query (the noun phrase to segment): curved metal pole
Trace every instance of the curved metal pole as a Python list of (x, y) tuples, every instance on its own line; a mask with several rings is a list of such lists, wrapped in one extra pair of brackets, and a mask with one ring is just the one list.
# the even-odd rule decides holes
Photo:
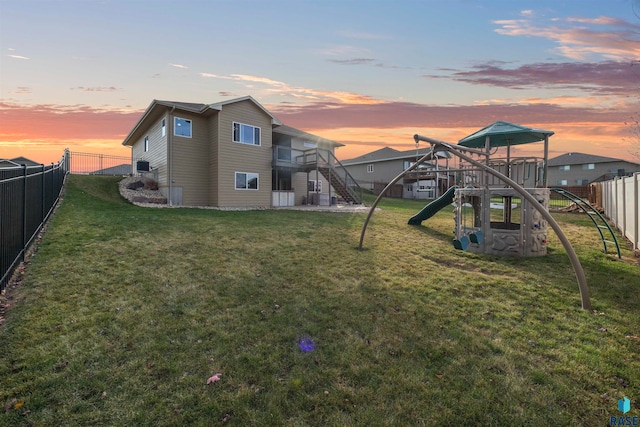
[(366, 218), (362, 228), (360, 240), (358, 249), (361, 250), (363, 249), (363, 242), (365, 233), (370, 219), (376, 207), (382, 198), (386, 191), (400, 179), (409, 172), (417, 168), (421, 164), (429, 158), (433, 156), (434, 152), (433, 145), (429, 152), (428, 152), (412, 166), (402, 172), (391, 181), (380, 193), (372, 205)]
[(465, 155), (458, 152), (452, 145), (442, 142), (438, 144), (448, 151), (456, 155), (460, 158), (480, 168), (502, 180), (523, 196), (547, 221), (551, 226), (562, 243), (568, 255), (573, 267), (578, 283), (580, 291), (583, 309), (590, 310), (591, 308), (589, 293), (585, 275), (579, 260), (569, 241), (558, 224), (548, 211), (528, 192), (514, 181), (501, 173)]

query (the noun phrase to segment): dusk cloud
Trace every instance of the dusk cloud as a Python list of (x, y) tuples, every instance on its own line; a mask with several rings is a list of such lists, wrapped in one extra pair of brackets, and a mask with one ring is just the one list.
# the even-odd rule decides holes
[(10, 54), (6, 56), (16, 59), (27, 60), (31, 59), (30, 58), (23, 56)]
[(170, 66), (177, 68), (183, 69), (187, 69), (190, 68), (184, 65), (180, 64), (179, 64), (169, 63)]
[(79, 90), (83, 92), (114, 92), (118, 90), (117, 88), (113, 86), (107, 87), (86, 87), (78, 86), (80, 87), (72, 88), (72, 90)]
[[(501, 35), (514, 36), (540, 37), (555, 41), (558, 46), (554, 51), (566, 57), (577, 60), (584, 60), (594, 56), (619, 61), (640, 58), (640, 25), (631, 23), (620, 19), (605, 17), (593, 18), (571, 17), (563, 19), (554, 19), (552, 25), (544, 23), (536, 24), (531, 19), (497, 20), (492, 22), (500, 27), (494, 31)], [(579, 23), (583, 26), (565, 25)], [(524, 15), (527, 19), (530, 14)]]
[(597, 63), (541, 63), (527, 64), (512, 69), (501, 64), (489, 63), (475, 66), (468, 70), (441, 70), (450, 73), (446, 75), (427, 75), (428, 78), (449, 78), (456, 81), (477, 85), (484, 85), (515, 89), (535, 88), (576, 89), (586, 92), (603, 95), (626, 95), (640, 90), (640, 66), (631, 62), (606, 61)]
[(484, 126), (498, 120), (504, 120), (516, 123), (564, 123), (573, 121), (578, 122), (622, 122), (620, 111), (602, 111), (598, 109), (578, 106), (564, 107), (542, 103), (530, 104), (502, 104), (446, 106), (436, 106), (405, 102), (388, 102), (372, 105), (347, 105), (336, 103), (313, 104), (304, 106), (276, 105), (268, 107), (278, 118), (288, 125), (307, 129), (340, 128), (375, 128), (382, 129), (406, 127), (455, 127)]
[(370, 63), (374, 61), (375, 61), (375, 59), (369, 58), (356, 58), (352, 59), (346, 59), (342, 60), (336, 59), (330, 59), (327, 61), (341, 65), (361, 65)]

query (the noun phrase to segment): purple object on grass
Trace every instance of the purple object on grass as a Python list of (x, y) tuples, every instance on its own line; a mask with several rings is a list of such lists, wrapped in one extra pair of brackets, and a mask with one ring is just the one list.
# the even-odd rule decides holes
[(307, 337), (304, 337), (299, 339), (297, 344), (298, 344), (299, 349), (304, 352), (310, 352), (314, 350), (315, 348), (315, 343), (311, 338)]

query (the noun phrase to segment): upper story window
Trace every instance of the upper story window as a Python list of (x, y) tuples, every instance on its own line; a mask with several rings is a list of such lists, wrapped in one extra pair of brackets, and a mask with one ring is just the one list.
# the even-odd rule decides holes
[(240, 123), (234, 122), (233, 125), (233, 141), (236, 142), (253, 145), (261, 145), (260, 138), (260, 128)]
[(568, 185), (568, 181), (566, 180), (558, 180), (557, 183), (557, 185), (566, 186)]
[(161, 124), (161, 136), (164, 137), (166, 136), (166, 119), (162, 119)]
[(317, 148), (317, 145), (318, 144), (306, 141), (304, 143), (303, 141), (303, 146), (309, 148)]
[(373, 173), (374, 171), (374, 165), (372, 164), (368, 164), (367, 167), (367, 173)]
[(192, 120), (180, 118), (175, 116), (174, 121), (174, 135), (188, 138), (192, 138)]
[(239, 172), (235, 172), (235, 190), (259, 190), (259, 174), (255, 173)]
[(559, 171), (569, 171), (570, 169), (570, 165), (564, 165), (559, 167)]
[(148, 152), (149, 150), (149, 137), (147, 136), (145, 136), (144, 141), (144, 152)]
[(577, 185), (587, 185), (589, 184), (589, 180), (587, 179), (578, 179), (577, 181)]
[(593, 163), (589, 163), (591, 164), (583, 164), (582, 167), (583, 170), (591, 170), (595, 169), (595, 164)]

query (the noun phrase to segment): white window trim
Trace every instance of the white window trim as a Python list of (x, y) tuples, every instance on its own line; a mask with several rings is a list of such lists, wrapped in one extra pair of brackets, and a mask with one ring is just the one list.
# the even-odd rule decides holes
[[(192, 138), (193, 132), (193, 123), (191, 119), (187, 119), (179, 117), (175, 116), (177, 117), (174, 117), (174, 136), (186, 138)], [(176, 129), (178, 128), (177, 124), (177, 120), (181, 120), (189, 123), (190, 129), (190, 133), (187, 137), (187, 135), (180, 135), (176, 133)]]
[[(261, 146), (262, 138), (262, 132), (260, 127), (234, 121), (232, 124), (232, 138), (233, 142), (251, 146)], [(250, 143), (235, 139), (235, 127), (236, 125), (249, 127), (253, 129), (252, 135), (253, 135), (254, 142)], [(255, 129), (258, 129), (259, 139), (258, 144), (255, 143)], [(242, 132), (240, 129), (240, 136)]]
[(309, 189), (309, 183), (313, 183), (313, 186), (314, 190), (309, 190), (310, 193), (322, 193), (322, 180), (314, 180), (310, 179), (307, 185), (308, 185), (307, 189), (308, 187)]
[(144, 152), (148, 152), (149, 150), (149, 136), (145, 136), (144, 139), (143, 146), (144, 144)]
[[(246, 172), (242, 172), (236, 171), (234, 175), (234, 186), (235, 190), (240, 191), (258, 191), (259, 189), (259, 175), (258, 173)], [(255, 189), (253, 188), (238, 188), (237, 185), (237, 178), (238, 174), (244, 174), (245, 176), (245, 183), (248, 183), (250, 175), (254, 175), (256, 178), (257, 187)]]
[(372, 164), (368, 164), (367, 167), (367, 173), (373, 173), (374, 171), (374, 165)]

